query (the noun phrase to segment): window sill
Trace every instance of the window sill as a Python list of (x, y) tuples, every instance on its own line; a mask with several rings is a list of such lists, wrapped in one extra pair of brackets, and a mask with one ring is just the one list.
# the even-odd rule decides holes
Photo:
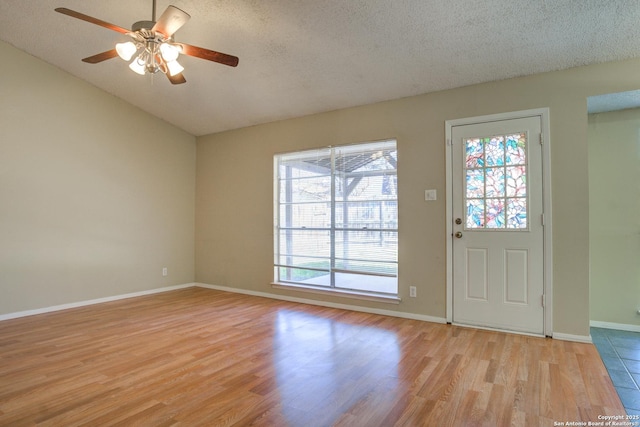
[(402, 299), (398, 296), (389, 296), (364, 292), (338, 289), (324, 289), (297, 284), (275, 282), (271, 284), (272, 288), (286, 290), (291, 290), (317, 294), (343, 297), (362, 300), (394, 304), (399, 304)]

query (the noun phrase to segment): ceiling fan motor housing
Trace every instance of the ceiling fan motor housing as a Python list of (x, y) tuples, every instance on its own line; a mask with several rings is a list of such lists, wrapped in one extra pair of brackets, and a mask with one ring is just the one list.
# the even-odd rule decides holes
[(139, 22), (135, 22), (132, 26), (132, 31), (135, 32), (142, 30), (151, 30), (154, 26), (156, 23), (153, 21), (137, 21)]

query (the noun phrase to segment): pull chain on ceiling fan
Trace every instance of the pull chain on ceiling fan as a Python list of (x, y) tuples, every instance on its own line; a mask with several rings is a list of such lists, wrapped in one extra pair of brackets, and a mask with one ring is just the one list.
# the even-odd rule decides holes
[(152, 21), (138, 21), (133, 24), (131, 31), (99, 19), (65, 8), (56, 8), (55, 11), (129, 36), (132, 40), (121, 43), (117, 43), (115, 48), (83, 59), (84, 62), (95, 64), (118, 56), (129, 63), (130, 70), (142, 75), (161, 72), (167, 76), (171, 83), (178, 84), (187, 82), (182, 73), (184, 69), (177, 61), (180, 54), (196, 57), (234, 67), (238, 64), (239, 59), (234, 56), (187, 44), (174, 42), (173, 34), (191, 18), (189, 14), (172, 5), (167, 7), (156, 23), (156, 0), (152, 0)]

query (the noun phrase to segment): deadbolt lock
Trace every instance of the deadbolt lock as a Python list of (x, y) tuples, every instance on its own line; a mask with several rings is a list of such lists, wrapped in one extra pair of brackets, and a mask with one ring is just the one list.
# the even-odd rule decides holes
[(455, 220), (455, 224), (460, 225), (462, 222), (461, 218), (456, 218)]

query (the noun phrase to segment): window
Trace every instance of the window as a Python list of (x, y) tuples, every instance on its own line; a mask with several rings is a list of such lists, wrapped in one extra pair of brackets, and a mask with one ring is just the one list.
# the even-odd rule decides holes
[(397, 152), (395, 140), (327, 148), (286, 154), (275, 155), (275, 257), (274, 261), (275, 281), (332, 290), (348, 290), (391, 295), (397, 295), (398, 206), (397, 199)]
[(465, 140), (465, 157), (466, 189), (465, 193), (466, 215), (465, 228), (477, 230), (482, 229), (490, 230), (505, 229), (512, 231), (527, 229), (527, 146), (526, 133), (513, 134), (479, 138), (473, 138)]

